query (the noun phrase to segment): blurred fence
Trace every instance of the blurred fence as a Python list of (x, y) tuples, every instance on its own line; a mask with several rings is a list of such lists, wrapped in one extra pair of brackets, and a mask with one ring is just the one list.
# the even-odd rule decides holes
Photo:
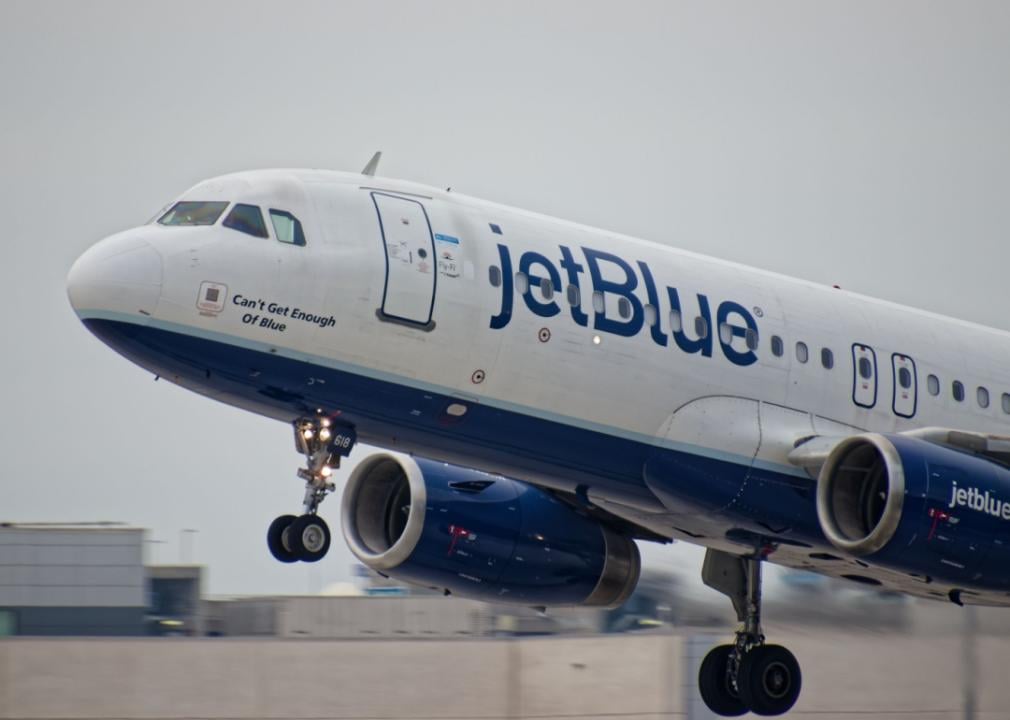
[[(686, 632), (513, 639), (354, 641), (209, 638), (197, 639), (7, 639), (0, 641), (0, 718), (102, 719), (287, 719), (452, 720), (620, 718), (626, 720), (708, 716), (696, 696), (694, 678), (700, 657), (719, 637)], [(792, 648), (804, 666), (804, 692), (791, 717), (841, 718), (882, 717), (962, 718), (968, 696), (976, 718), (1010, 718), (1010, 640), (982, 635), (967, 647), (959, 635), (914, 635), (824, 631), (807, 628), (772, 628), (774, 640)], [(966, 647), (973, 661), (965, 662)]]

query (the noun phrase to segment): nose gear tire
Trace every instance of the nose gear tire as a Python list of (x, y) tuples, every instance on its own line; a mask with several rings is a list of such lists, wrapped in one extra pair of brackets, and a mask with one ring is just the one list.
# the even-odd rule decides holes
[(290, 527), (297, 518), (293, 515), (284, 515), (278, 517), (270, 524), (267, 534), (267, 543), (270, 552), (276, 560), (285, 563), (294, 563), (299, 559), (297, 555), (291, 551), (284, 537), (285, 533), (290, 531)]
[(331, 541), (331, 533), (325, 521), (317, 515), (306, 514), (299, 517), (292, 522), (289, 531), (288, 540), (292, 552), (298, 560), (305, 562), (316, 562), (320, 560), (327, 554)]

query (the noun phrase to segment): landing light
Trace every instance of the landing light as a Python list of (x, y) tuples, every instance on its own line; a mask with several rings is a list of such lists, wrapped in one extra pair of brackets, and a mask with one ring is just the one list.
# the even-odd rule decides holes
[(331, 435), (330, 431), (324, 427), (324, 428), (320, 430), (319, 437), (321, 441), (327, 441), (330, 439)]
[(313, 435), (313, 431), (311, 429), (307, 429), (302, 432), (303, 437), (307, 440), (312, 439)]
[(327, 478), (331, 476), (333, 471), (331, 467), (327, 466), (323, 466), (323, 468), (319, 471), (323, 478)]

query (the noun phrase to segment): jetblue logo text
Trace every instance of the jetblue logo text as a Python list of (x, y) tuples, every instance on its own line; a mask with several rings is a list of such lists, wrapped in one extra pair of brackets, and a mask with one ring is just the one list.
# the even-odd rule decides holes
[[(512, 317), (514, 300), (514, 274), (517, 270), (528, 278), (528, 287), (520, 294), (527, 308), (536, 315), (547, 318), (560, 314), (563, 310), (552, 294), (544, 296), (541, 285), (548, 281), (556, 292), (562, 291), (562, 273), (567, 284), (575, 287), (583, 300), (592, 293), (602, 293), (604, 300), (602, 313), (591, 308), (592, 318), (583, 310), (582, 303), (572, 305), (565, 303), (573, 321), (578, 325), (607, 333), (628, 337), (636, 336), (646, 325), (651, 338), (657, 345), (666, 347), (671, 336), (680, 351), (711, 357), (717, 340), (724, 356), (735, 365), (746, 366), (757, 362), (756, 354), (744, 345), (748, 330), (757, 333), (757, 323), (752, 314), (740, 304), (732, 301), (722, 301), (716, 309), (714, 323), (708, 296), (697, 293), (698, 317), (703, 318), (706, 331), (700, 335), (694, 332), (694, 313), (682, 312), (682, 302), (677, 288), (666, 287), (662, 298), (648, 265), (639, 261), (636, 269), (629, 263), (614, 254), (582, 247), (583, 263), (578, 261), (570, 248), (559, 245), (560, 257), (556, 261), (534, 251), (523, 252), (515, 269), (508, 246), (498, 244), (502, 281), (501, 310), (489, 321), (492, 330), (507, 327)], [(607, 316), (607, 297), (626, 301), (628, 309), (623, 318)], [(663, 329), (665, 319), (675, 312), (681, 317), (681, 323), (666, 322), (672, 328), (668, 335)], [(656, 309), (656, 321), (647, 325), (645, 319), (646, 305)]]
[(990, 495), (988, 491), (983, 492), (974, 487), (960, 489), (955, 481), (952, 486), (951, 497), (948, 505), (951, 509), (959, 506), (966, 507), (976, 511), (985, 513), (1004, 520), (1010, 520), (1010, 504)]

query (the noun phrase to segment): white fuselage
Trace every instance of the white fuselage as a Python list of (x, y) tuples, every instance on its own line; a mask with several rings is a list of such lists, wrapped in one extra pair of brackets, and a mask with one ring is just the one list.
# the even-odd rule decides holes
[[(222, 225), (167, 227), (154, 222), (108, 239), (82, 256), (68, 278), (72, 302), (83, 320), (109, 320), (171, 332), (304, 363), (305, 373), (272, 393), (311, 398), (327, 377), (308, 368), (334, 369), (418, 392), (454, 398), (462, 408), (479, 406), (657, 449), (668, 448), (743, 466), (758, 466), (800, 479), (809, 476), (786, 458), (799, 439), (813, 435), (843, 436), (860, 430), (891, 432), (936, 425), (998, 434), (1010, 427), (1010, 374), (1001, 361), (1010, 354), (1010, 334), (945, 317), (412, 183), (324, 171), (263, 171), (227, 176), (196, 185), (182, 199), (243, 203), (290, 212), (304, 224), (305, 246), (278, 242), (276, 226), (262, 239)], [(523, 479), (572, 492), (587, 483), (590, 496), (657, 533), (676, 536), (665, 521), (648, 523), (646, 515), (678, 516), (677, 498), (658, 503), (644, 485), (628, 489), (628, 478), (607, 478), (597, 458), (547, 450), (525, 459), (528, 449), (501, 436), (498, 446), (466, 445), (451, 455), (487, 471), (527, 471)], [(290, 421), (296, 414), (281, 402), (255, 404), (234, 389), (256, 379), (257, 368), (235, 367), (233, 377), (219, 385), (182, 372), (167, 378), (219, 399)], [(426, 408), (383, 406), (383, 423), (410, 428), (412, 413), (422, 416)], [(406, 431), (401, 447), (421, 453), (425, 444)], [(362, 439), (393, 444), (399, 436), (364, 433)], [(955, 380), (963, 386), (962, 400), (954, 397)], [(447, 444), (448, 424), (435, 441)], [(221, 290), (208, 304), (207, 287)]]

